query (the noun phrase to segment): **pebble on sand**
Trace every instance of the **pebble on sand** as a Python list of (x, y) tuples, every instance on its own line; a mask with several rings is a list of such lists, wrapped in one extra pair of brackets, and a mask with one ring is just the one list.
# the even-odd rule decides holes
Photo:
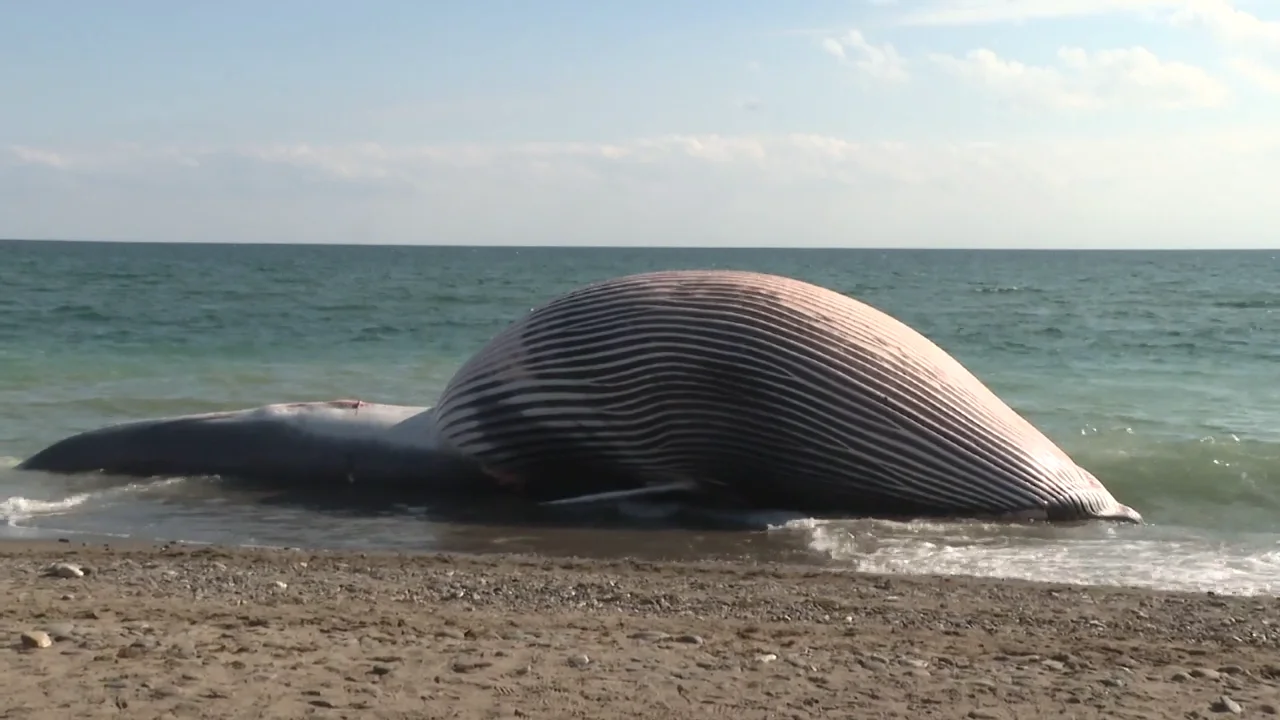
[(24, 632), (20, 635), (20, 641), (23, 648), (30, 649), (41, 649), (51, 647), (53, 642), (49, 635), (43, 631), (30, 631)]
[(70, 579), (83, 577), (85, 573), (83, 569), (75, 564), (64, 562), (57, 562), (49, 566), (45, 572), (45, 575), (55, 577)]
[(1217, 712), (1226, 712), (1237, 715), (1242, 714), (1243, 708), (1235, 701), (1231, 697), (1224, 695), (1219, 698), (1212, 704), (1211, 709)]
[[(59, 716), (84, 717), (128, 709), (127, 716), (299, 716), (314, 712), (393, 717), (490, 715), (502, 703), (533, 720), (615, 716), (637, 720), (684, 715), (821, 717), (826, 716), (969, 717), (973, 720), (1046, 720), (1063, 717), (1201, 718), (1276, 717), (1280, 599), (1238, 597), (1213, 606), (1194, 596), (1125, 589), (1077, 589), (960, 578), (894, 578), (892, 603), (871, 577), (785, 566), (546, 559), (499, 555), (383, 555), (314, 551), (304, 572), (289, 551), (212, 548), (101, 550), (0, 543), (0, 592), (11, 648), (0, 656), (4, 706), (58, 709)], [(862, 608), (846, 627), (828, 599), (843, 593)], [(1098, 598), (1087, 609), (1108, 621), (1106, 633), (1086, 630), (1080, 606), (1084, 595)], [(63, 560), (84, 569), (84, 578), (64, 581), (42, 575)], [(1131, 621), (1138, 606), (1150, 617)]]

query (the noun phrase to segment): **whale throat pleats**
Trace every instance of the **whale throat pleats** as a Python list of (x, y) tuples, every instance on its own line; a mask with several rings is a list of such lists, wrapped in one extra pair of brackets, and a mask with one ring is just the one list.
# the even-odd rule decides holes
[(939, 346), (895, 318), (846, 295), (795, 279), (742, 271), (682, 270), (631, 275), (593, 284), (552, 300), (504, 329), (460, 368), (442, 393), (436, 412), (440, 440), (540, 499), (683, 483), (763, 505), (848, 515), (1026, 516), (1062, 520), (1108, 517), (1138, 521), (1137, 513), (1116, 501), (1102, 484)]

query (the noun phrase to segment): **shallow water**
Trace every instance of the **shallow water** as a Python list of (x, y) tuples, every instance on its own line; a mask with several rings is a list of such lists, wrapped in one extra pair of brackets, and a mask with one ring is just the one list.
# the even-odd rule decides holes
[[(1276, 258), (1268, 252), (1170, 253), (604, 249), (403, 248), (0, 243), (0, 536), (92, 534), (274, 545), (502, 550), (673, 558), (746, 557), (835, 562), (889, 572), (945, 572), (1242, 592), (1280, 592), (1280, 307)], [(797, 276), (855, 295), (910, 323), (955, 355), (1150, 521), (1148, 526), (1027, 527), (965, 523), (816, 522), (775, 513), (744, 517), (693, 517), (674, 508), (629, 505), (600, 517), (530, 518), (495, 512), (464, 522), (433, 507), (303, 507), (200, 478), (131, 484), (15, 471), (16, 461), (67, 434), (128, 419), (254, 406), (268, 402), (356, 397), (372, 401), (429, 405), (455, 368), (488, 337), (529, 308), (582, 283), (628, 272), (671, 267), (735, 267)]]

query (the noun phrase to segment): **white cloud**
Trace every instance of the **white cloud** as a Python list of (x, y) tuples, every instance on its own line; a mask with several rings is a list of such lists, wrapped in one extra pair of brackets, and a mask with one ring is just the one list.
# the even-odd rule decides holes
[(1250, 13), (1235, 7), (1230, 0), (1187, 0), (1168, 18), (1176, 25), (1200, 24), (1228, 43), (1255, 42), (1280, 47), (1280, 22), (1264, 20)]
[(906, 61), (890, 42), (876, 45), (869, 42), (859, 30), (853, 29), (838, 37), (826, 37), (822, 42), (823, 49), (843, 63), (850, 65), (869, 78), (890, 82), (902, 82), (909, 78)]
[(1243, 57), (1236, 57), (1228, 60), (1228, 66), (1237, 73), (1251, 81), (1265, 92), (1280, 94), (1280, 71), (1254, 60)]
[(58, 153), (20, 145), (12, 146), (9, 150), (14, 162), (32, 165), (43, 165), (55, 168), (64, 168), (68, 166), (68, 161)]
[(1231, 0), (931, 0), (900, 16), (898, 22), (905, 25), (976, 25), (1127, 14), (1180, 26), (1201, 25), (1227, 42), (1254, 41), (1280, 45), (1280, 22), (1261, 18), (1236, 6)]
[(899, 18), (900, 23), (910, 25), (972, 25), (1030, 21), (1072, 17), (1084, 17), (1109, 14), (1176, 10), (1186, 5), (1188, 0), (933, 0)]
[(1029, 139), (974, 143), (863, 143), (827, 136), (670, 136), (611, 143), (561, 143), (403, 147), (371, 144), (203, 149), (114, 148), (94, 153), (50, 148), (0, 148), (0, 237), (46, 236), (112, 239), (441, 243), (1012, 246), (1271, 245), (1280, 229), (1280, 209), (1270, 189), (1280, 183), (1280, 127), (1179, 136), (1147, 133), (1104, 139)]
[(1231, 96), (1227, 87), (1202, 69), (1188, 64), (1162, 60), (1144, 47), (1091, 51), (1078, 48), (1060, 48), (1055, 66), (1036, 66), (1002, 58), (989, 49), (973, 50), (963, 57), (935, 54), (929, 57), (944, 71), (1014, 103), (1035, 107), (1091, 110), (1112, 107), (1174, 109), (1212, 107), (1224, 104)]

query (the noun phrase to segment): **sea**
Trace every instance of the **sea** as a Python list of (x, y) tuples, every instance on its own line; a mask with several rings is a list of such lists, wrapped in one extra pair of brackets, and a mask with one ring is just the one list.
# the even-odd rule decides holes
[[(885, 573), (955, 574), (1246, 594), (1280, 591), (1280, 251), (1071, 251), (330, 246), (2, 241), (0, 245), (0, 538), (110, 538), (338, 549), (535, 553), (577, 556), (808, 562)], [(430, 406), (453, 372), (492, 335), (537, 305), (585, 283), (631, 272), (673, 268), (747, 268), (801, 278), (852, 295), (899, 318), (940, 344), (1146, 518), (1148, 524), (1019, 525), (966, 522), (819, 521), (787, 513), (757, 513), (703, 523), (676, 508), (619, 505), (604, 518), (548, 523), (497, 515), (458, 522), (412, 502), (367, 508), (291, 503), (215, 478), (64, 477), (15, 469), (20, 460), (69, 434), (127, 420), (258, 406), (274, 402), (359, 398), (365, 401)]]

